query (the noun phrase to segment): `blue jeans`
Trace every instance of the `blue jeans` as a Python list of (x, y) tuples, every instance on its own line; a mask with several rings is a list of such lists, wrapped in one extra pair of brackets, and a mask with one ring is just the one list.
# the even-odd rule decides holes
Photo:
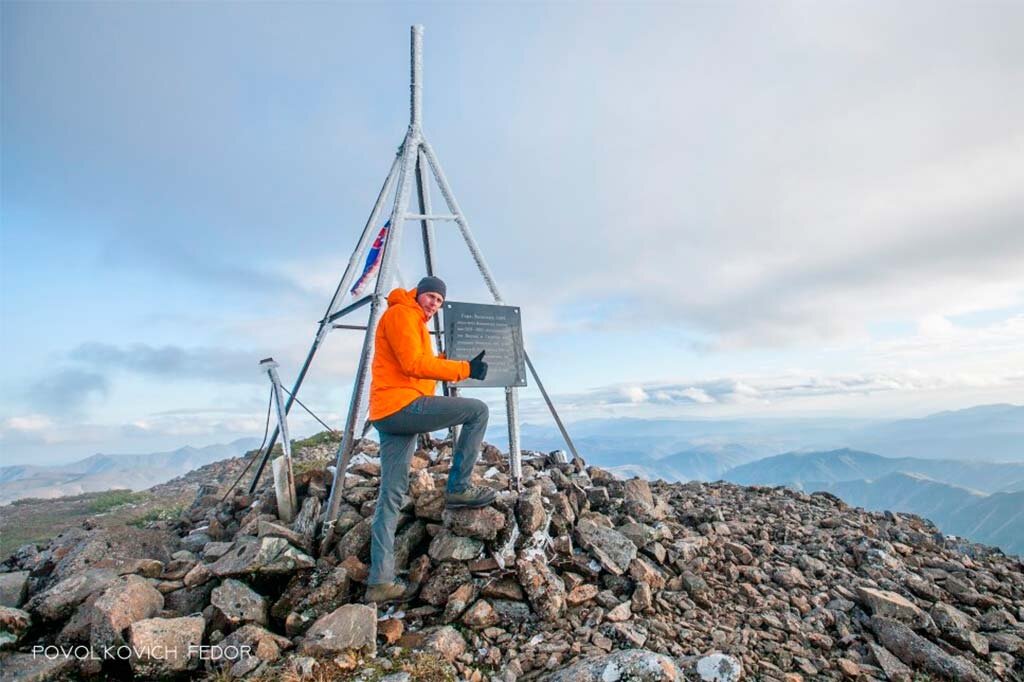
[(461, 433), (455, 448), (446, 486), (447, 492), (461, 492), (469, 485), (474, 465), (478, 459), (488, 422), (489, 412), (485, 403), (477, 399), (454, 397), (429, 396), (419, 398), (401, 410), (373, 423), (379, 433), (381, 472), (379, 493), (372, 524), (371, 547), (371, 565), (367, 582), (372, 585), (395, 580), (394, 555), (394, 541), (399, 511), (409, 484), (409, 472), (418, 434), (432, 432), (462, 424)]

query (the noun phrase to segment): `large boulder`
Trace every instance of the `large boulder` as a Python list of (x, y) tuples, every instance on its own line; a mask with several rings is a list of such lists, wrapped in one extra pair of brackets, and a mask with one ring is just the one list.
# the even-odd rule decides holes
[(119, 573), (135, 572), (139, 559), (155, 560), (168, 564), (172, 552), (177, 548), (171, 536), (158, 530), (140, 529), (129, 526), (121, 526), (116, 528), (89, 531), (84, 537), (66, 546), (66, 551), (56, 564), (52, 574), (60, 579), (71, 577), (89, 569), (102, 568), (112, 569)]
[(136, 575), (129, 575), (121, 578), (110, 586), (95, 602), (91, 608), (90, 643), (94, 650), (107, 646), (119, 646), (125, 643), (124, 632), (134, 622), (152, 617), (163, 608), (164, 602), (163, 595), (151, 585), (147, 580)]
[(206, 622), (201, 616), (175, 618), (154, 618), (139, 620), (129, 627), (128, 638), (132, 651), (129, 663), (136, 676), (150, 678), (161, 678), (195, 670), (199, 665), (200, 657), (196, 648), (201, 645)]
[(59, 621), (68, 618), (78, 606), (92, 594), (101, 592), (118, 580), (118, 573), (112, 569), (89, 569), (59, 581), (34, 596), (29, 600), (26, 610), (36, 615), (43, 621)]

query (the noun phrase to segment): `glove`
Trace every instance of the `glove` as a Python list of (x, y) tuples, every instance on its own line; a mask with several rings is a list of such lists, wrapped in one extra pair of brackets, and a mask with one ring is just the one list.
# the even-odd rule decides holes
[(469, 361), (470, 369), (470, 378), (480, 380), (484, 380), (486, 377), (488, 369), (488, 364), (482, 360), (486, 351), (485, 350)]

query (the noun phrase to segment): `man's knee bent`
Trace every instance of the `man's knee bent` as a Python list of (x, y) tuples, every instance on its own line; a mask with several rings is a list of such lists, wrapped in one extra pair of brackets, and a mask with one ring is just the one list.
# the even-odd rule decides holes
[(472, 404), (473, 419), (476, 420), (480, 419), (487, 420), (489, 416), (489, 409), (486, 403), (478, 399), (469, 399)]

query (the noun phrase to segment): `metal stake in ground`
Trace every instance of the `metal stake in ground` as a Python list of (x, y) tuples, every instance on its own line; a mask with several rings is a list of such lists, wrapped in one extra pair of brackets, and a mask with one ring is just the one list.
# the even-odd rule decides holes
[(287, 414), (284, 403), (283, 390), (277, 370), (279, 364), (270, 357), (260, 361), (260, 368), (267, 373), (272, 385), (272, 404), (277, 416), (279, 433), (281, 433), (283, 456), (272, 460), (272, 468), (279, 518), (286, 523), (290, 523), (294, 520), (297, 510), (297, 497), (292, 466), (291, 446), (287, 423)]

